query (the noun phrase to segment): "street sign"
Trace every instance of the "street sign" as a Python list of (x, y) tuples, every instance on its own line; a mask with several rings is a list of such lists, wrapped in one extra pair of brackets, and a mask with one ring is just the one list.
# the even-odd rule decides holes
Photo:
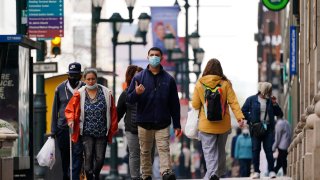
[(290, 26), (290, 44), (289, 42), (290, 48), (289, 54), (290, 70), (290, 76), (296, 75), (297, 73), (297, 44), (298, 46), (297, 39), (297, 30), (296, 26)]
[(44, 63), (36, 62), (38, 63), (33, 63), (33, 72), (36, 73), (42, 74), (43, 73), (56, 73), (57, 71), (57, 62)]
[(63, 14), (64, 16), (63, 4), (63, 0), (52, 0), (48, 1), (40, 0), (29, 0), (28, 3), (28, 31), (29, 37), (36, 38), (46, 38), (63, 37), (64, 35), (64, 21)]
[(0, 35), (0, 42), (14, 42), (18, 43), (16, 42), (21, 42), (22, 38), (22, 35), (20, 34), (16, 34), (18, 35)]

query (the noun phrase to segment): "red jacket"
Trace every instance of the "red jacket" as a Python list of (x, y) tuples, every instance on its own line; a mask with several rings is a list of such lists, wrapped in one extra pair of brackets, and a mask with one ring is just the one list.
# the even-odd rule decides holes
[[(79, 91), (76, 91), (72, 98), (70, 100), (65, 110), (65, 117), (69, 124), (70, 121), (74, 121), (74, 125), (73, 129), (72, 140), (73, 142), (77, 142), (80, 134), (80, 130), (81, 102), (81, 92), (78, 92), (82, 89), (79, 89)], [(109, 110), (110, 114), (110, 120), (111, 120), (109, 129), (106, 130), (108, 131), (107, 138), (108, 142), (111, 143), (112, 141), (112, 137), (116, 134), (118, 129), (117, 112), (113, 96), (109, 92), (110, 102), (110, 106)]]

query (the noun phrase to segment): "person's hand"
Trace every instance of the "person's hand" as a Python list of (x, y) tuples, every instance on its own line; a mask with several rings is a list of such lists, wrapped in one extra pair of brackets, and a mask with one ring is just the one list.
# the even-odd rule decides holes
[(140, 95), (145, 91), (145, 89), (143, 85), (141, 83), (139, 86), (137, 81), (135, 81), (135, 89), (137, 94)]
[(74, 126), (74, 121), (68, 121), (68, 125), (72, 130)]
[(182, 134), (182, 130), (180, 129), (175, 129), (175, 136), (179, 138)]
[(272, 104), (276, 104), (277, 102), (277, 100), (275, 96), (272, 96), (271, 98)]

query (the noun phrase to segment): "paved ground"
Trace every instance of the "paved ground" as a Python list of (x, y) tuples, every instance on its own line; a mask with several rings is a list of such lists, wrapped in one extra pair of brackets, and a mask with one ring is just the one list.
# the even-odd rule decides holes
[[(238, 180), (236, 179), (245, 180), (251, 180), (251, 178), (220, 178), (220, 180)], [(277, 177), (277, 178), (273, 180), (291, 180), (291, 178), (289, 177)], [(271, 178), (267, 177), (261, 177), (260, 180), (268, 180)], [(179, 179), (182, 180), (184, 179)], [(202, 179), (197, 179), (200, 180)]]

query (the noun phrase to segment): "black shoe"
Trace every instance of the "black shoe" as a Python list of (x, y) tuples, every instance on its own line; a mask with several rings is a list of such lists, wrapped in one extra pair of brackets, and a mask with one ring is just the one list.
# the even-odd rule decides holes
[[(144, 180), (140, 177), (135, 177), (137, 178), (131, 178), (131, 180)], [(148, 176), (148, 178), (149, 178), (149, 177)]]
[(167, 171), (169, 170), (165, 171), (162, 175), (162, 179), (165, 180), (176, 180), (176, 178), (175, 174), (171, 171)]
[[(152, 180), (152, 178), (153, 177), (149, 176), (146, 178), (142, 180)], [(141, 177), (141, 179), (142, 179), (142, 178)]]
[(219, 180), (220, 178), (216, 175), (212, 175), (214, 176), (211, 176), (210, 180)]

